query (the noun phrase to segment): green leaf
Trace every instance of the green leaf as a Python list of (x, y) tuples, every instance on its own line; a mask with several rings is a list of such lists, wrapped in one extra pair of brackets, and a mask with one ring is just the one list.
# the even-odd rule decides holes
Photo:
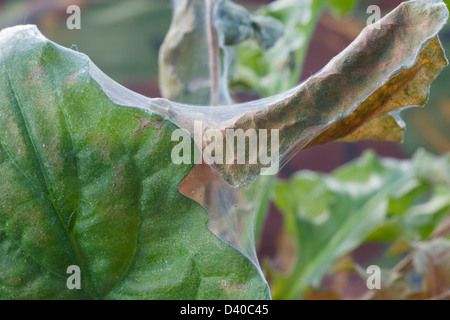
[[(139, 103), (141, 97), (117, 85), (99, 71), (85, 55), (63, 48), (47, 40), (31, 25), (2, 30), (0, 34), (0, 254), (0, 296), (9, 299), (246, 299), (264, 299), (269, 297), (267, 286), (257, 267), (239, 252), (221, 241), (207, 229), (208, 214), (200, 205), (178, 193), (178, 185), (192, 169), (193, 165), (174, 165), (169, 157), (175, 144), (170, 137), (176, 126)], [(82, 290), (67, 290), (67, 268), (75, 264), (81, 268)]]
[[(284, 33), (283, 24), (275, 18), (258, 16), (253, 18), (246, 8), (229, 0), (216, 1), (210, 12), (206, 1), (187, 0), (173, 1), (174, 6), (172, 23), (161, 47), (159, 58), (160, 65), (159, 72), (159, 79), (162, 96), (173, 101), (198, 105), (207, 105), (214, 99), (220, 105), (231, 104), (228, 89), (228, 68), (234, 53), (226, 52), (220, 52), (216, 46), (222, 49), (228, 49), (248, 39), (252, 39), (258, 47), (267, 49), (273, 46)], [(213, 82), (217, 82), (217, 99), (210, 98)], [(209, 31), (210, 21), (214, 26), (216, 36), (209, 41)], [(211, 70), (216, 63), (221, 66), (217, 72), (223, 75), (217, 75)], [(215, 64), (210, 61), (212, 53), (215, 53)], [(216, 79), (211, 79), (214, 74)]]
[(342, 16), (351, 13), (355, 8), (359, 1), (360, 0), (329, 0), (328, 2), (328, 6), (332, 9), (335, 14)]

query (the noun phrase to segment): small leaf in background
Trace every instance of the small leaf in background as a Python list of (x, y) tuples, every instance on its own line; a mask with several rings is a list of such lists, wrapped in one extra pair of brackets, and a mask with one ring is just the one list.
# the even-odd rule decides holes
[(255, 37), (261, 47), (265, 50), (267, 50), (274, 46), (278, 40), (282, 37), (285, 31), (283, 25), (276, 19), (269, 17), (259, 16), (261, 17), (254, 17), (253, 20), (255, 32)]
[[(436, 35), (449, 17), (446, 7), (437, 2), (411, 1), (400, 6), (390, 15), (378, 23), (381, 31), (372, 27), (366, 28), (354, 42), (319, 73), (298, 87), (284, 94), (255, 105), (251, 103), (227, 106), (227, 113), (215, 112), (218, 108), (195, 108), (196, 115), (194, 119), (207, 118), (211, 126), (225, 129), (243, 129), (280, 128), (281, 152), (287, 158), (303, 147), (309, 147), (338, 140), (384, 139), (398, 141), (402, 138), (403, 125), (394, 110), (407, 106), (422, 105), (427, 101), (430, 83), (448, 63)], [(322, 203), (330, 194), (332, 205), (327, 204), (325, 212), (320, 205), (300, 213), (300, 219), (288, 215), (288, 232), (303, 239), (302, 243), (311, 238), (314, 228), (319, 229), (313, 234), (320, 234), (314, 243), (315, 247), (300, 247), (298, 260), (293, 262), (296, 266), (292, 277), (277, 276), (273, 282), (274, 298), (295, 298), (303, 296), (310, 283), (317, 285), (331, 263), (341, 255), (355, 248), (370, 235), (376, 227), (382, 227), (388, 213), (390, 194), (396, 192), (412, 179), (413, 172), (388, 172), (384, 166), (375, 161), (369, 161), (375, 175), (368, 171), (361, 176), (359, 183), (351, 183), (341, 191), (341, 184), (324, 184), (314, 177), (299, 184), (294, 200), (302, 199), (309, 204)], [(261, 166), (215, 165), (228, 183), (237, 186), (247, 185), (260, 173)], [(286, 1), (273, 3), (286, 14), (291, 13)], [(305, 190), (311, 190), (311, 184), (318, 196), (308, 198), (299, 196)], [(280, 207), (291, 208), (292, 204), (288, 198), (279, 201)], [(282, 193), (292, 194), (291, 186), (287, 186), (277, 194), (282, 199)], [(397, 236), (394, 224), (390, 230), (392, 236)], [(270, 83), (288, 83), (284, 79)], [(190, 121), (189, 116), (184, 115), (183, 121)], [(330, 244), (321, 252), (321, 245)], [(350, 217), (344, 214), (355, 213)], [(296, 208), (302, 207), (296, 202)]]
[[(267, 49), (273, 46), (284, 33), (283, 23), (272, 17), (253, 17), (246, 8), (229, 0), (214, 1), (213, 13), (210, 13), (205, 1), (177, 0), (174, 4), (174, 13), (171, 25), (160, 51), (160, 86), (163, 97), (173, 101), (199, 105), (209, 105), (213, 81), (221, 83), (217, 86), (218, 94), (218, 104), (230, 104), (227, 75), (229, 74), (228, 65), (231, 61), (224, 61), (220, 63), (221, 58), (228, 60), (228, 54), (219, 52), (218, 47), (232, 47), (252, 38), (258, 46)], [(218, 39), (210, 38), (210, 24), (212, 24)], [(214, 66), (210, 55), (214, 53), (216, 61), (222, 67)], [(214, 67), (219, 69), (216, 76), (219, 79), (212, 79)]]
[[(450, 166), (450, 156), (440, 157), (435, 157), (421, 150), (419, 150), (408, 165), (410, 170), (415, 172), (415, 177), (391, 195), (388, 214), (385, 223), (374, 229), (372, 233), (368, 236), (367, 241), (378, 242), (392, 242), (407, 239), (411, 241), (418, 241), (424, 239), (428, 239), (439, 223), (450, 212), (450, 183), (448, 179)], [(434, 171), (434, 176), (439, 178), (434, 180), (433, 175), (425, 175), (422, 173)]]

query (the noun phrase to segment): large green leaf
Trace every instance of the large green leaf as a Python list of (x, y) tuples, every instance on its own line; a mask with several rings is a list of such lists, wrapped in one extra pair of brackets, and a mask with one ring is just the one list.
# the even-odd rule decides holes
[[(136, 106), (135, 101), (142, 98), (120, 88), (98, 70), (85, 55), (63, 48), (47, 40), (32, 26), (4, 29), (0, 34), (0, 254), (0, 297), (16, 299), (80, 298), (111, 299), (187, 299), (268, 298), (267, 285), (255, 266), (239, 252), (221, 241), (207, 229), (208, 214), (197, 203), (181, 195), (177, 187), (191, 169), (193, 165), (174, 165), (169, 157), (175, 143), (169, 138), (177, 126), (150, 111), (146, 105)], [(81, 267), (82, 289), (70, 291), (66, 288), (67, 268), (72, 265)], [(112, 98), (118, 89), (120, 101)]]

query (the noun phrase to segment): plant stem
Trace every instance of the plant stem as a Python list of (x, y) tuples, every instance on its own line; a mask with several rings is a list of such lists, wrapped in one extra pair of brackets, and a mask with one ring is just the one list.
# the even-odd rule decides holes
[(205, 0), (206, 4), (207, 29), (209, 53), (210, 71), (211, 84), (210, 99), (210, 103), (213, 107), (218, 104), (217, 98), (218, 96), (219, 74), (218, 57), (218, 45), (217, 34), (216, 30), (214, 26), (214, 0)]

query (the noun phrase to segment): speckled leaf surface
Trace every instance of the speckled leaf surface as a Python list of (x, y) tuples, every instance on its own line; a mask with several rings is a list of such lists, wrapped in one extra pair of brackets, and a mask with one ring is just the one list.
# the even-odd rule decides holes
[[(94, 66), (86, 56), (63, 48), (47, 40), (32, 25), (2, 30), (0, 37), (0, 297), (7, 299), (261, 299), (269, 297), (267, 285), (255, 266), (240, 253), (217, 238), (207, 229), (208, 214), (200, 205), (178, 193), (178, 185), (192, 169), (192, 165), (173, 165), (170, 156), (174, 144), (170, 137), (176, 126), (162, 117), (141, 108), (119, 105), (111, 100), (97, 81), (91, 76)], [(72, 265), (80, 266), (82, 281), (81, 290), (69, 290), (66, 286), (67, 268)]]

